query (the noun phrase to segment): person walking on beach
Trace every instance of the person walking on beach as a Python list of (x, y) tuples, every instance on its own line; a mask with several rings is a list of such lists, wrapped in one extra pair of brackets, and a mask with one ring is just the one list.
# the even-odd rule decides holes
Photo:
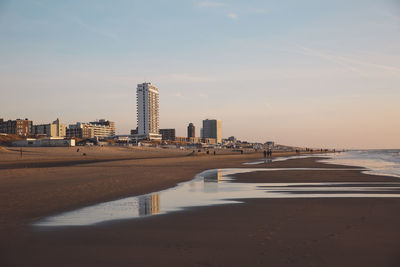
[(267, 156), (267, 151), (265, 149), (263, 152), (264, 156), (265, 159)]

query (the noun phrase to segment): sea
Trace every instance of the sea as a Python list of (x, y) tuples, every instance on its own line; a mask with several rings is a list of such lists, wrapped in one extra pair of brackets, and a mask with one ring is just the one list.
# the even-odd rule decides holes
[(351, 166), (362, 167), (367, 169), (365, 173), (376, 175), (393, 176), (400, 178), (400, 149), (379, 149), (374, 150), (355, 150), (332, 154), (328, 156), (331, 158), (321, 161), (323, 162)]

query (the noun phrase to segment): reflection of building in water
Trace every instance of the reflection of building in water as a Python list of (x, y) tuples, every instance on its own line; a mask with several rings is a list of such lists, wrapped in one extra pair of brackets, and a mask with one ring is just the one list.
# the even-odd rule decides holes
[(204, 191), (208, 193), (217, 192), (218, 192), (219, 188), (219, 184), (222, 180), (222, 172), (218, 170), (215, 170), (205, 173), (204, 178)]
[(160, 211), (160, 198), (158, 194), (155, 194), (151, 195), (139, 196), (139, 216), (149, 215), (158, 214)]
[(217, 182), (217, 183), (222, 181), (222, 172), (218, 170), (214, 170), (216, 171), (209, 172), (204, 175), (204, 182)]

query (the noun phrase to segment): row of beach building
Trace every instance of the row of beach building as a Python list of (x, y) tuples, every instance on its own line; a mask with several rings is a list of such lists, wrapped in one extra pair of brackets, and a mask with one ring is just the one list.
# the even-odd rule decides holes
[(64, 123), (63, 125), (58, 117), (53, 123), (33, 125), (33, 121), (26, 118), (6, 121), (0, 118), (0, 133), (7, 134), (11, 134), (26, 137), (47, 138), (75, 138), (86, 139), (99, 137), (102, 138), (114, 137), (116, 132), (115, 129), (115, 123), (104, 119), (86, 123), (78, 122), (76, 124), (72, 124), (67, 127)]
[[(38, 146), (51, 146), (48, 144), (58, 143), (61, 145), (72, 144), (76, 140), (81, 143), (86, 140), (96, 140), (94, 142), (104, 141), (110, 143), (141, 144), (152, 144), (186, 146), (196, 146), (200, 147), (209, 146), (219, 147), (224, 146), (234, 147), (241, 146), (248, 144), (247, 142), (241, 142), (232, 136), (223, 140), (222, 136), (222, 124), (221, 120), (213, 119), (206, 119), (202, 121), (202, 126), (200, 130), (200, 136), (196, 136), (196, 128), (193, 123), (189, 123), (187, 127), (187, 136), (183, 137), (177, 136), (174, 128), (159, 129), (159, 92), (158, 88), (148, 81), (137, 85), (136, 92), (137, 116), (137, 129), (131, 130), (130, 135), (116, 135), (115, 123), (106, 119), (102, 119), (86, 123), (78, 122), (67, 126), (61, 122), (58, 118), (51, 123), (34, 125), (32, 120), (25, 119), (7, 120), (0, 119), (0, 134), (10, 134), (25, 137), (25, 143), (20, 139), (19, 144)], [(66, 140), (75, 140), (73, 141), (64, 141)]]

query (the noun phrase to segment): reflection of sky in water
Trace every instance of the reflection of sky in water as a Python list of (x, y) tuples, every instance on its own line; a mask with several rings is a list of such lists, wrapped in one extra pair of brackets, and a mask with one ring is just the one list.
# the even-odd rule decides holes
[(306, 155), (300, 155), (284, 157), (265, 158), (264, 158), (251, 162), (244, 163), (244, 165), (250, 165), (267, 164), (273, 162), (285, 161), (287, 160), (296, 159), (300, 159), (314, 157), (323, 157), (327, 155), (328, 154), (308, 154)]
[(378, 175), (395, 176), (400, 178), (400, 149), (387, 149), (385, 150), (361, 150), (338, 153), (314, 154), (300, 155), (285, 157), (268, 158), (256, 160), (256, 161), (244, 163), (244, 165), (252, 165), (269, 164), (267, 163), (296, 159), (300, 159), (314, 157), (324, 157), (329, 159), (322, 160), (319, 162), (334, 164), (353, 166), (358, 166), (369, 169), (364, 173)]
[(69, 226), (90, 225), (114, 220), (129, 219), (158, 214), (163, 214), (188, 208), (221, 204), (238, 203), (243, 199), (256, 198), (298, 198), (357, 197), (400, 197), (396, 190), (400, 190), (400, 183), (233, 183), (229, 182), (233, 174), (257, 171), (302, 170), (324, 170), (335, 171), (343, 169), (315, 168), (293, 168), (249, 169), (241, 168), (236, 169), (209, 170), (198, 175), (191, 181), (182, 183), (175, 187), (152, 194), (126, 198), (114, 201), (107, 202), (83, 208), (77, 210), (46, 218), (33, 224), (37, 226)]

